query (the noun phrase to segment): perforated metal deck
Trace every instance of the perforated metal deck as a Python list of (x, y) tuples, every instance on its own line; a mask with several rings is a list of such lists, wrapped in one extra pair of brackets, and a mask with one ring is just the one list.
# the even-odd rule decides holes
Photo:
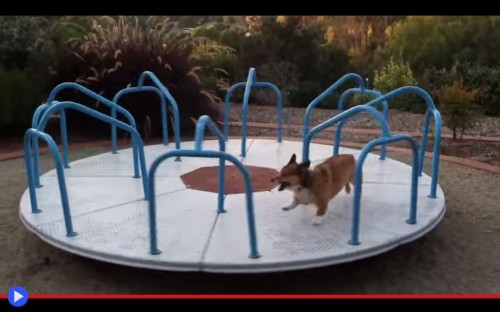
[[(225, 201), (226, 214), (217, 214), (217, 194), (189, 189), (185, 187), (179, 176), (201, 167), (218, 165), (218, 159), (184, 158), (179, 162), (170, 159), (160, 166), (156, 179), (158, 235), (158, 246), (162, 253), (154, 256), (149, 253), (148, 205), (144, 199), (141, 179), (133, 179), (132, 150), (127, 148), (114, 155), (110, 152), (76, 161), (65, 172), (74, 230), (79, 234), (74, 237), (66, 237), (55, 169), (41, 176), (42, 188), (36, 189), (41, 213), (32, 214), (28, 190), (23, 194), (20, 204), (20, 217), (28, 229), (50, 244), (69, 252), (103, 261), (130, 266), (164, 270), (204, 271), (234, 273), (254, 273), (309, 268), (347, 262), (379, 254), (416, 239), (427, 233), (439, 223), (445, 212), (445, 197), (439, 185), (436, 199), (428, 198), (431, 178), (425, 174), (419, 178), (417, 224), (411, 225), (405, 222), (409, 215), (411, 167), (393, 159), (380, 160), (378, 155), (370, 154), (364, 165), (361, 207), (360, 246), (349, 245), (353, 196), (342, 192), (330, 202), (327, 216), (320, 226), (311, 225), (315, 210), (312, 205), (304, 206), (285, 212), (281, 208), (290, 202), (292, 194), (287, 191), (280, 192), (276, 189), (254, 193), (258, 246), (262, 256), (256, 260), (249, 257), (245, 194), (227, 194)], [(247, 158), (238, 157), (244, 164), (280, 169), (294, 153), (301, 158), (301, 142), (254, 139), (247, 140)], [(332, 154), (332, 146), (311, 143), (310, 157), (313, 165)], [(157, 156), (175, 147), (155, 145), (144, 147), (148, 166)], [(235, 156), (239, 154), (241, 140), (228, 140), (227, 151)], [(218, 150), (218, 141), (210, 140), (203, 143), (204, 149)], [(341, 148), (340, 153), (359, 154), (357, 150)], [(183, 142), (181, 148), (194, 148), (194, 142)]]

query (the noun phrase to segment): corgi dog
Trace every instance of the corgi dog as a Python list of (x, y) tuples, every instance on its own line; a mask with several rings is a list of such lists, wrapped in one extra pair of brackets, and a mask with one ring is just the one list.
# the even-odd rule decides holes
[(320, 225), (327, 211), (328, 203), (332, 199), (344, 188), (349, 195), (351, 188), (351, 182), (354, 176), (356, 162), (354, 156), (349, 154), (344, 154), (328, 158), (310, 170), (310, 161), (306, 161), (302, 163), (296, 163), (296, 154), (293, 154), (289, 162), (281, 170), (279, 175), (272, 178), (270, 182), (279, 183), (278, 191), (289, 190), (293, 192), (293, 200), (289, 205), (282, 208), (282, 210), (287, 211), (291, 210), (302, 204), (306, 205), (312, 203), (316, 206), (317, 210), (312, 223), (315, 225)]

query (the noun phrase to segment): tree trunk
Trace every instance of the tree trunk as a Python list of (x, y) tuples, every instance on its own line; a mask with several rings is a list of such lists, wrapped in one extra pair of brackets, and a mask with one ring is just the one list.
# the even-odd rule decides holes
[(454, 126), (452, 127), (453, 135), (453, 141), (456, 141), (456, 135), (457, 129), (456, 128), (458, 127)]

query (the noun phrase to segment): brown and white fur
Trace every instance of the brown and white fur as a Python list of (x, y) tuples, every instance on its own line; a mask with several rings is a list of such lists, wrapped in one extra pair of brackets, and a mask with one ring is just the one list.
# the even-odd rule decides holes
[(310, 170), (310, 160), (299, 164), (296, 161), (296, 155), (293, 154), (288, 164), (282, 168), (279, 175), (270, 179), (274, 183), (280, 183), (278, 191), (287, 189), (293, 192), (293, 200), (289, 205), (282, 208), (285, 212), (291, 210), (302, 204), (306, 204), (314, 203), (317, 209), (313, 224), (317, 225), (321, 223), (327, 211), (329, 201), (335, 197), (345, 186), (346, 193), (350, 193), (351, 187), (351, 181), (354, 175), (355, 165), (356, 161), (353, 155), (346, 154), (330, 157)]

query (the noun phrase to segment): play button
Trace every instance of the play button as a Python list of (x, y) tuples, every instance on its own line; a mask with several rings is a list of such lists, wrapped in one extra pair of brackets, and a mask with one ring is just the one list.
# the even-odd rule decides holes
[(16, 291), (14, 291), (14, 302), (16, 302), (23, 298), (24, 296), (19, 293)]
[(26, 290), (22, 287), (18, 286), (14, 286), (9, 290), (8, 295), (8, 300), (11, 305), (15, 307), (20, 307), (25, 305), (28, 299), (28, 294)]

